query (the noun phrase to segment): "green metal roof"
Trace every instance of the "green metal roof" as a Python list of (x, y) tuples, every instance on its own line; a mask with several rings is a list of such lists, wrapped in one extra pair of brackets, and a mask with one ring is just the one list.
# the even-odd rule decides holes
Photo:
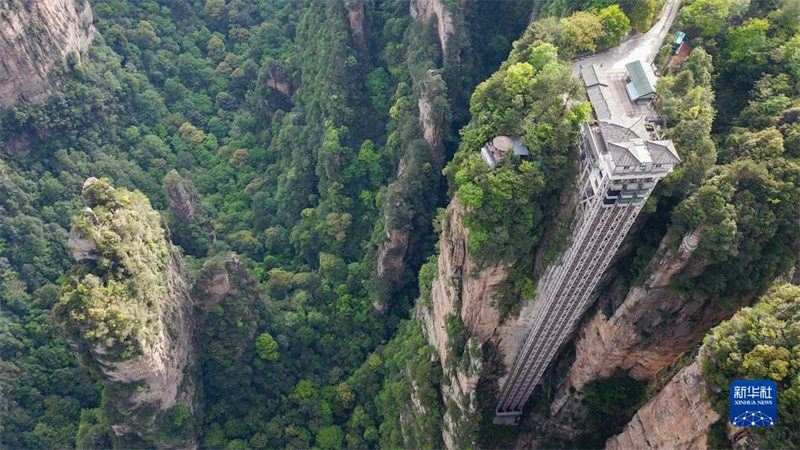
[(626, 68), (630, 76), (632, 82), (639, 97), (654, 93), (655, 93), (655, 90), (647, 76), (642, 62), (637, 60), (633, 62), (626, 64)]

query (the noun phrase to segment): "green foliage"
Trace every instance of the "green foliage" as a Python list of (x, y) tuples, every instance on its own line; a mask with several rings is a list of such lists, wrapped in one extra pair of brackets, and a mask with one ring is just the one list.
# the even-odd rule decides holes
[(716, 146), (711, 137), (712, 126), (716, 113), (713, 103), (715, 99), (711, 84), (711, 75), (714, 69), (709, 55), (701, 48), (696, 48), (691, 53), (679, 72), (673, 76), (664, 76), (659, 79), (657, 90), (660, 96), (661, 110), (671, 127), (666, 131), (665, 136), (673, 140), (682, 160), (680, 166), (663, 182), (665, 189), (664, 194), (670, 196), (685, 195), (700, 184), (717, 159)]
[(621, 9), (630, 20), (630, 24), (633, 29), (640, 32), (646, 32), (650, 27), (653, 22), (656, 12), (656, 4), (655, 0), (620, 0), (619, 5)]
[(800, 33), (796, 34), (780, 47), (781, 55), (786, 65), (786, 70), (797, 78), (800, 77)]
[(765, 129), (754, 132), (745, 129), (737, 128), (732, 129), (725, 143), (726, 151), (724, 157), (728, 160), (747, 158), (758, 160), (782, 156), (784, 152), (784, 142), (783, 135), (774, 127), (770, 127)]
[(558, 46), (562, 48), (564, 52), (575, 55), (586, 54), (591, 54), (597, 51), (597, 42), (605, 38), (602, 28), (602, 24), (598, 16), (594, 14), (582, 11), (578, 11), (567, 17), (560, 19), (559, 24), (560, 33), (558, 42)]
[(724, 303), (739, 304), (748, 294), (758, 293), (795, 263), (800, 245), (800, 225), (798, 221), (800, 209), (800, 164), (779, 157), (762, 161), (739, 160), (720, 168), (715, 175), (674, 210), (672, 230), (673, 242), (690, 232), (698, 229), (701, 237), (695, 256), (709, 260), (709, 265), (700, 276), (681, 282), (694, 295), (718, 299)]
[(626, 33), (631, 27), (631, 22), (625, 14), (621, 10), (619, 5), (611, 5), (598, 11), (597, 15), (603, 30), (603, 34), (597, 44), (599, 48), (608, 48), (619, 44), (622, 40)]
[(388, 116), (391, 78), (390, 74), (382, 67), (378, 67), (367, 76), (366, 83), (372, 105), (378, 114), (380, 119), (386, 119)]
[(424, 307), (430, 307), (431, 292), (432, 286), (437, 274), (438, 268), (438, 255), (435, 254), (430, 256), (427, 262), (420, 268), (418, 280), (420, 297), (420, 301)]
[[(408, 321), (400, 326), (398, 334), (388, 344), (369, 356), (362, 366), (344, 383), (355, 396), (355, 401), (347, 408), (349, 416), (345, 430), (345, 441), (350, 447), (372, 446), (387, 448), (406, 446), (417, 448), (438, 448), (443, 446), (441, 439), (441, 422), (444, 407), (441, 398), (442, 367), (438, 362), (431, 362), (436, 352), (427, 342), (417, 321)], [(423, 414), (411, 402), (418, 402), (426, 408)]]
[[(433, 245), (430, 223), (442, 193), (440, 167), (457, 144), (448, 130), (467, 122), (467, 102), (473, 82), (489, 77), (472, 98), (476, 108), (447, 174), (454, 194), (469, 208), (470, 248), (481, 262), (515, 262), (508, 289), (510, 297), (532, 293), (528, 256), (546, 239), (558, 239), (563, 229), (545, 233), (560, 193), (569, 188), (575, 128), (588, 108), (562, 99), (582, 99), (582, 92), (555, 55), (568, 59), (617, 44), (629, 26), (639, 29), (654, 16), (652, 1), (519, 2), (499, 8), (491, 2), (469, 2), (443, 57), (434, 25), (412, 22), (406, 1), (365, 2), (364, 20), (371, 25), (367, 49), (355, 45), (342, 2), (280, 0), (173, 2), (97, 0), (92, 3), (98, 35), (90, 53), (68, 63), (59, 74), (61, 89), (45, 102), (24, 104), (0, 114), (0, 137), (6, 156), (0, 166), (0, 333), (2, 393), (8, 404), (0, 437), (0, 446), (15, 448), (67, 448), (76, 442), (83, 447), (138, 446), (141, 442), (113, 439), (90, 373), (78, 367), (49, 310), (59, 301), (59, 278), (72, 263), (67, 241), (70, 217), (81, 214), (80, 185), (90, 175), (112, 179), (118, 191), (140, 189), (163, 214), (172, 242), (180, 246), (200, 282), (234, 248), (254, 278), (250, 286), (231, 274), (234, 290), (206, 311), (197, 333), (199, 397), (205, 407), (196, 424), (187, 424), (182, 409), (171, 410), (171, 427), (193, 426), (203, 446), (214, 448), (307, 447), (337, 443), (353, 447), (441, 447), (441, 368), (417, 324), (402, 322), (419, 287), (424, 303), (437, 267), (431, 260), (413, 281)], [(681, 14), (691, 33), (709, 36), (674, 77), (664, 77), (663, 108), (684, 164), (668, 181), (657, 215), (666, 229), (669, 213), (661, 206), (699, 191), (675, 216), (677, 237), (697, 223), (710, 230), (702, 250), (712, 261), (706, 274), (685, 286), (715, 298), (755, 292), (787, 266), (795, 253), (794, 158), (800, 155), (800, 129), (793, 111), (800, 65), (796, 2), (756, 2), (746, 11), (735, 3), (695, 0)], [(69, 319), (90, 331), (90, 324), (111, 323), (79, 338), (113, 344), (121, 357), (157, 312), (135, 303), (154, 301), (133, 286), (163, 287), (154, 245), (137, 245), (73, 269), (62, 283), (77, 308), (100, 307)], [(375, 282), (375, 254), (388, 229), (410, 233), (406, 268), (398, 289)], [(526, 161), (508, 159), (490, 172), (476, 154), (485, 141), (501, 133), (523, 135), (534, 156)], [(132, 215), (104, 230), (105, 244), (158, 229), (159, 216), (150, 209), (134, 234)], [(442, 149), (432, 149), (424, 139), (417, 109), (423, 90), (432, 104), (431, 123), (441, 124)], [(197, 199), (194, 217), (182, 217), (164, 191), (181, 187)], [(527, 25), (531, 9), (565, 13), (582, 8), (585, 13), (536, 21), (512, 49), (511, 42)], [(712, 173), (725, 182), (702, 181), (716, 159), (711, 124), (717, 119), (722, 163), (732, 163)], [(372, 303), (381, 293), (395, 304), (383, 317), (374, 316)], [(754, 157), (767, 168), (767, 176), (743, 164)], [(258, 344), (264, 334), (271, 337), (266, 354)], [(410, 407), (416, 400), (427, 407), (427, 415)], [(502, 300), (501, 308), (513, 312), (515, 303)], [(490, 77), (510, 48), (512, 56)], [(714, 74), (709, 53), (721, 64)], [(451, 320), (453, 337), (462, 334)]]
[(279, 357), (279, 346), (272, 336), (268, 333), (263, 333), (256, 338), (256, 351), (259, 357), (262, 359), (270, 361), (276, 361)]
[(316, 438), (316, 444), (320, 449), (327, 450), (334, 450), (342, 448), (343, 434), (341, 427), (334, 425), (321, 428), (318, 432)]
[[(359, 366), (375, 347), (389, 338), (400, 317), (407, 315), (407, 305), (376, 321), (366, 286), (372, 274), (365, 260), (378, 212), (377, 194), (397, 168), (397, 152), (386, 147), (387, 131), (374, 112), (393, 104), (399, 75), (408, 79), (405, 57), (392, 57), (409, 21), (407, 5), (395, 2), (365, 7), (376, 48), (353, 48), (346, 12), (341, 3), (271, 1), (203, 1), (199, 4), (98, 0), (92, 4), (98, 34), (93, 49), (63, 75), (63, 88), (42, 104), (24, 104), (0, 114), (0, 142), (25, 142), (26, 152), (0, 164), (0, 260), (2, 308), (13, 312), (15, 352), (19, 352), (19, 366), (31, 376), (7, 375), (17, 368), (5, 368), (15, 420), (4, 428), (1, 447), (67, 448), (78, 424), (80, 414), (70, 414), (57, 440), (41, 420), (42, 400), (25, 395), (33, 390), (55, 396), (50, 375), (38, 376), (25, 355), (40, 347), (56, 349), (62, 357), (51, 368), (70, 370), (82, 390), (91, 375), (77, 368), (58, 333), (51, 333), (49, 309), (59, 298), (55, 282), (72, 263), (67, 241), (70, 217), (81, 213), (79, 189), (86, 176), (108, 176), (116, 186), (142, 190), (164, 214), (173, 241), (189, 254), (188, 265), (203, 268), (206, 258), (236, 250), (258, 282), (266, 282), (263, 299), (250, 296), (243, 285), (208, 310), (198, 341), (201, 399), (208, 408), (196, 430), (201, 440), (220, 448), (267, 440), (272, 446), (311, 445), (319, 426), (306, 423), (334, 425), (330, 411), (316, 405), (301, 408), (289, 397), (300, 376), (325, 386), (337, 384)], [(132, 281), (122, 269), (79, 296), (81, 304), (113, 302), (112, 307), (90, 312), (114, 326), (103, 338), (133, 338), (148, 327), (133, 328), (147, 307), (114, 312), (140, 296), (122, 290)], [(271, 362), (258, 357), (255, 337), (268, 332), (280, 348), (281, 358)], [(196, 202), (193, 217), (167, 201), (167, 190), (185, 191)], [(79, 399), (81, 408), (97, 408), (98, 396), (90, 386), (87, 392), (58, 391), (58, 397)], [(109, 425), (98, 422), (86, 426), (86, 441), (106, 442), (107, 434), (92, 431)], [(42, 440), (23, 438), (40, 424)], [(160, 267), (155, 262), (139, 272), (143, 278)], [(114, 285), (113, 297), (98, 289)], [(161, 280), (154, 280), (152, 294), (157, 294)], [(270, 423), (265, 431), (253, 424)]]
[(576, 443), (579, 447), (588, 448), (602, 447), (607, 438), (619, 433), (638, 409), (646, 402), (646, 383), (632, 378), (623, 372), (619, 371), (608, 378), (595, 380), (585, 385), (582, 390), (583, 396), (582, 402), (587, 408), (585, 428), (591, 430), (598, 430), (586, 435), (580, 436)]
[(709, 394), (717, 410), (723, 417), (727, 417), (729, 381), (736, 379), (773, 379), (778, 385), (777, 394), (778, 416), (775, 427), (750, 430), (750, 434), (764, 448), (794, 446), (800, 443), (800, 424), (796, 413), (800, 408), (800, 287), (788, 284), (775, 286), (752, 307), (743, 308), (730, 319), (715, 327), (707, 336), (704, 343), (703, 372), (710, 384)]
[(721, 32), (731, 12), (732, 0), (693, 0), (682, 7), (679, 13), (678, 19), (684, 28), (694, 28), (704, 36), (714, 36)]
[(160, 435), (158, 439), (162, 442), (180, 442), (184, 439), (191, 438), (194, 433), (193, 428), (194, 420), (192, 420), (192, 414), (190, 410), (186, 405), (178, 404), (160, 414), (158, 418), (159, 424), (159, 431)]
[[(452, 366), (461, 361), (466, 349), (467, 339), (466, 329), (459, 315), (451, 314), (445, 318), (445, 328), (447, 339), (447, 355), (448, 359), (447, 364)], [(461, 310), (458, 307), (456, 311)]]
[(753, 70), (761, 66), (766, 63), (768, 55), (768, 46), (767, 33), (770, 25), (768, 20), (752, 18), (748, 20), (738, 27), (731, 28), (726, 35), (731, 64), (735, 65), (741, 70)]
[[(587, 107), (578, 101), (566, 107), (564, 98), (578, 97), (579, 88), (570, 76), (571, 67), (557, 61), (556, 48), (551, 44), (536, 42), (528, 49), (517, 47), (509, 62), (499, 71), (476, 88), (471, 101), (472, 120), (463, 130), (460, 150), (445, 170), (455, 195), (468, 209), (464, 216), (464, 223), (470, 230), (469, 251), (482, 264), (512, 261), (518, 256), (528, 254), (539, 244), (537, 229), (546, 214), (548, 204), (566, 182), (574, 164), (568, 156), (580, 122), (587, 117)], [(501, 134), (521, 135), (531, 154), (530, 161), (508, 156), (493, 171), (484, 163), (478, 151), (484, 143)], [(525, 56), (526, 61), (516, 61), (515, 57)]]
[(106, 180), (95, 181), (84, 189), (84, 200), (90, 209), (84, 215), (76, 217), (73, 222), (73, 233), (92, 247), (92, 261), (77, 264), (69, 276), (55, 310), (69, 332), (89, 345), (102, 347), (115, 358), (127, 359), (140, 349), (152, 343), (160, 333), (161, 305), (167, 293), (166, 270), (169, 258), (169, 253), (159, 215), (151, 207), (146, 197), (139, 192), (130, 192), (123, 188), (113, 188)]
[(578, 55), (593, 53), (600, 50), (618, 45), (633, 22), (623, 12), (618, 5), (611, 5), (597, 11), (579, 11), (559, 20), (558, 37), (555, 42), (561, 55), (567, 59)]
[(514, 63), (528, 60), (528, 53), (534, 49), (536, 41), (542, 41), (554, 44), (558, 49), (558, 54), (565, 59), (571, 59), (578, 56), (602, 50), (620, 43), (627, 29), (631, 26), (632, 20), (623, 13), (624, 9), (617, 5), (604, 5), (603, 8), (576, 12), (571, 15), (559, 19), (548, 17), (532, 23), (518, 41), (514, 45), (507, 63)]

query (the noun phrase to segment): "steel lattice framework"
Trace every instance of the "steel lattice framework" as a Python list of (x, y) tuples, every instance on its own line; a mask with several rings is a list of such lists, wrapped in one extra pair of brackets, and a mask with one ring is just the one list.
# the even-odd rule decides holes
[[(597, 285), (657, 182), (670, 173), (680, 161), (671, 141), (653, 140), (655, 133), (647, 131), (642, 118), (621, 118), (618, 123), (613, 117), (601, 117), (593, 124), (583, 123), (578, 147), (581, 158), (581, 169), (578, 184), (581, 194), (572, 244), (547, 270), (537, 286), (536, 301), (543, 302), (511, 369), (502, 386), (496, 409), (497, 421), (501, 423), (516, 423), (526, 402), (561, 345), (567, 340), (579, 319), (592, 302)], [(607, 87), (602, 80), (593, 86), (599, 89)]]

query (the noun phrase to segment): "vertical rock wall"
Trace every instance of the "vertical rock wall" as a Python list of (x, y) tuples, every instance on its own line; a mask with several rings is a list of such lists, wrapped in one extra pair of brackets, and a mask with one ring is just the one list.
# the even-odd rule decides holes
[(701, 373), (699, 360), (694, 362), (680, 371), (659, 393), (637, 412), (621, 433), (608, 439), (606, 443), (606, 449), (611, 450), (644, 449), (701, 449), (707, 447), (707, 435), (710, 426), (719, 419), (719, 415), (705, 396), (706, 384)]
[[(481, 349), (485, 342), (494, 337), (501, 318), (495, 301), (496, 289), (506, 278), (505, 270), (501, 265), (479, 269), (467, 251), (468, 230), (461, 224), (461, 215), (466, 210), (455, 198), (448, 207), (439, 242), (440, 251), (435, 278), (432, 285), (429, 306), (418, 303), (417, 314), (428, 340), (437, 351), (443, 368), (444, 382), (442, 388), (442, 394), (447, 406), (442, 429), (443, 440), (448, 448), (459, 448), (467, 444), (474, 444), (475, 421), (477, 417), (478, 405), (476, 387), (484, 372), (484, 367)], [(465, 349), (452, 349), (464, 352), (461, 362), (448, 354), (453, 345), (447, 331), (447, 321), (450, 316), (456, 316), (463, 324), (468, 338)]]
[(179, 253), (167, 238), (160, 217), (143, 194), (111, 187), (106, 181), (90, 178), (84, 184), (83, 195), (86, 206), (83, 216), (75, 217), (69, 243), (77, 263), (69, 271), (56, 312), (64, 326), (68, 340), (86, 364), (96, 368), (105, 385), (104, 407), (114, 434), (122, 439), (133, 433), (149, 444), (161, 447), (193, 447), (197, 445), (191, 428), (178, 435), (174, 432), (163, 439), (161, 418), (174, 406), (193, 410), (194, 383), (189, 373), (193, 363), (194, 307)]
[[(410, 4), (410, 10), (412, 18), (419, 22), (425, 23), (432, 19), (436, 20), (436, 26), (440, 44), (442, 50), (442, 54), (446, 56), (448, 39), (455, 31), (455, 21), (452, 12), (447, 9), (443, 0), (412, 0)], [(461, 10), (464, 11), (465, 0), (461, 0)]]
[(87, 0), (31, 0), (20, 2), (0, 1), (0, 108), (7, 108), (15, 105), (21, 101), (38, 101), (47, 97), (56, 85), (55, 81), (49, 79), (49, 73), (56, 63), (70, 53), (79, 55), (87, 49), (91, 43), (95, 30), (92, 24), (93, 19), (91, 9)]

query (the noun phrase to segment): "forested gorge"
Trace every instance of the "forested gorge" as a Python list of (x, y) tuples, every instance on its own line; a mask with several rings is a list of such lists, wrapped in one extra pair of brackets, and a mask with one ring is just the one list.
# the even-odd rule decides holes
[[(469, 251), (480, 265), (510, 265), (504, 313), (513, 315), (520, 298), (530, 298), (536, 275), (532, 256), (542, 246), (553, 259), (567, 232), (554, 218), (577, 168), (572, 152), (579, 125), (591, 112), (578, 81), (571, 78), (570, 60), (617, 45), (630, 29), (646, 31), (664, 2), (628, 0), (477, 2), (440, 1), (440, 14), (423, 0), (204, 0), (154, 1), (92, 0), (96, 37), (86, 56), (65, 58), (52, 72), (61, 86), (47, 100), (0, 110), (0, 418), (0, 446), (11, 448), (130, 448), (195, 441), (201, 448), (442, 448), (442, 417), (455, 407), (441, 396), (447, 378), (413, 308), (427, 305), (436, 271), (436, 243), (450, 198), (464, 204)], [(615, 268), (626, 286), (640, 283), (663, 238), (676, 247), (685, 235), (697, 231), (704, 272), (680, 278), (671, 289), (712, 302), (730, 313), (755, 303), (712, 331), (714, 343), (703, 369), (716, 388), (715, 406), (724, 414), (728, 377), (751, 375), (776, 379), (790, 396), (798, 390), (797, 289), (787, 284), (800, 252), (800, 6), (795, 0), (686, 0), (675, 23), (689, 34), (692, 51), (680, 65), (663, 70), (657, 104), (684, 163), (651, 196), (626, 253)], [(186, 277), (195, 359), (188, 364), (180, 391), (192, 393), (167, 410), (125, 413), (111, 406), (143, 387), (103, 381), (103, 366), (90, 362), (99, 347), (115, 363), (141, 353), (158, 333), (179, 341), (159, 302), (174, 287), (170, 272)], [(497, 134), (524, 135), (531, 159), (510, 158), (492, 171), (480, 160), (479, 147)], [(767, 446), (796, 439), (796, 400), (780, 412), (785, 427), (755, 438)], [(76, 264), (68, 241), (77, 231), (99, 243), (100, 257)], [(482, 353), (467, 344), (462, 322), (454, 316), (446, 332), (459, 340), (452, 353)], [(148, 433), (116, 433), (111, 424), (150, 418)], [(486, 424), (477, 417), (457, 443), (470, 444)], [(764, 324), (786, 331), (777, 336), (746, 331)], [(480, 446), (508, 445), (492, 433), (480, 436)], [(634, 411), (623, 411), (613, 421), (625, 424)], [(666, 42), (656, 62), (662, 64), (671, 49)]]
[[(67, 242), (72, 218), (83, 210), (80, 192), (86, 177), (103, 177), (117, 188), (141, 191), (161, 214), (171, 241), (180, 247), (198, 298), (234, 252), (248, 270), (232, 283), (249, 284), (257, 290), (237, 288), (202, 313), (202, 328), (196, 333), (198, 386), (195, 395), (204, 406), (186, 418), (186, 411), (173, 410), (162, 428), (168, 434), (196, 434), (200, 445), (212, 448), (373, 446), (402, 440), (392, 423), (405, 401), (400, 369), (406, 359), (424, 354), (425, 343), (418, 326), (406, 322), (417, 291), (416, 272), (433, 247), (432, 214), (443, 199), (440, 169), (464, 111), (456, 113), (478, 79), (493, 69), (525, 26), (530, 2), (521, 2), (509, 10), (469, 7), (474, 28), (493, 38), (470, 49), (464, 27), (444, 54), (432, 20), (411, 20), (407, 1), (369, 2), (208, 0), (171, 2), (91, 1), (98, 33), (87, 56), (66, 59), (56, 71), (64, 85), (43, 103), (24, 103), (3, 112), (0, 140), (6, 150), (0, 161), (0, 243), (3, 396), (10, 402), (3, 408), (2, 445), (28, 448), (134, 446), (149, 445), (130, 434), (122, 440), (109, 430), (108, 397), (118, 398), (75, 360), (60, 329), (63, 315), (52, 307), (72, 294), (61, 292), (73, 260)], [(389, 229), (413, 227), (407, 261), (397, 281), (376, 277), (376, 256)], [(118, 339), (123, 358), (136, 348), (125, 349), (126, 338), (150, 321), (126, 314), (91, 318), (89, 323), (110, 327), (103, 335), (84, 329), (90, 339)], [(423, 91), (431, 103), (442, 143), (437, 149), (424, 140), (417, 103)], [(87, 277), (73, 286), (93, 315), (98, 301), (114, 302)], [(157, 284), (149, 278), (125, 280), (115, 296), (155, 288), (164, 277)], [(101, 234), (113, 254), (139, 254), (135, 243)], [(151, 305), (162, 291), (152, 289), (143, 304)], [(433, 434), (432, 428), (419, 436), (422, 444)], [(404, 337), (385, 346), (397, 332)]]

